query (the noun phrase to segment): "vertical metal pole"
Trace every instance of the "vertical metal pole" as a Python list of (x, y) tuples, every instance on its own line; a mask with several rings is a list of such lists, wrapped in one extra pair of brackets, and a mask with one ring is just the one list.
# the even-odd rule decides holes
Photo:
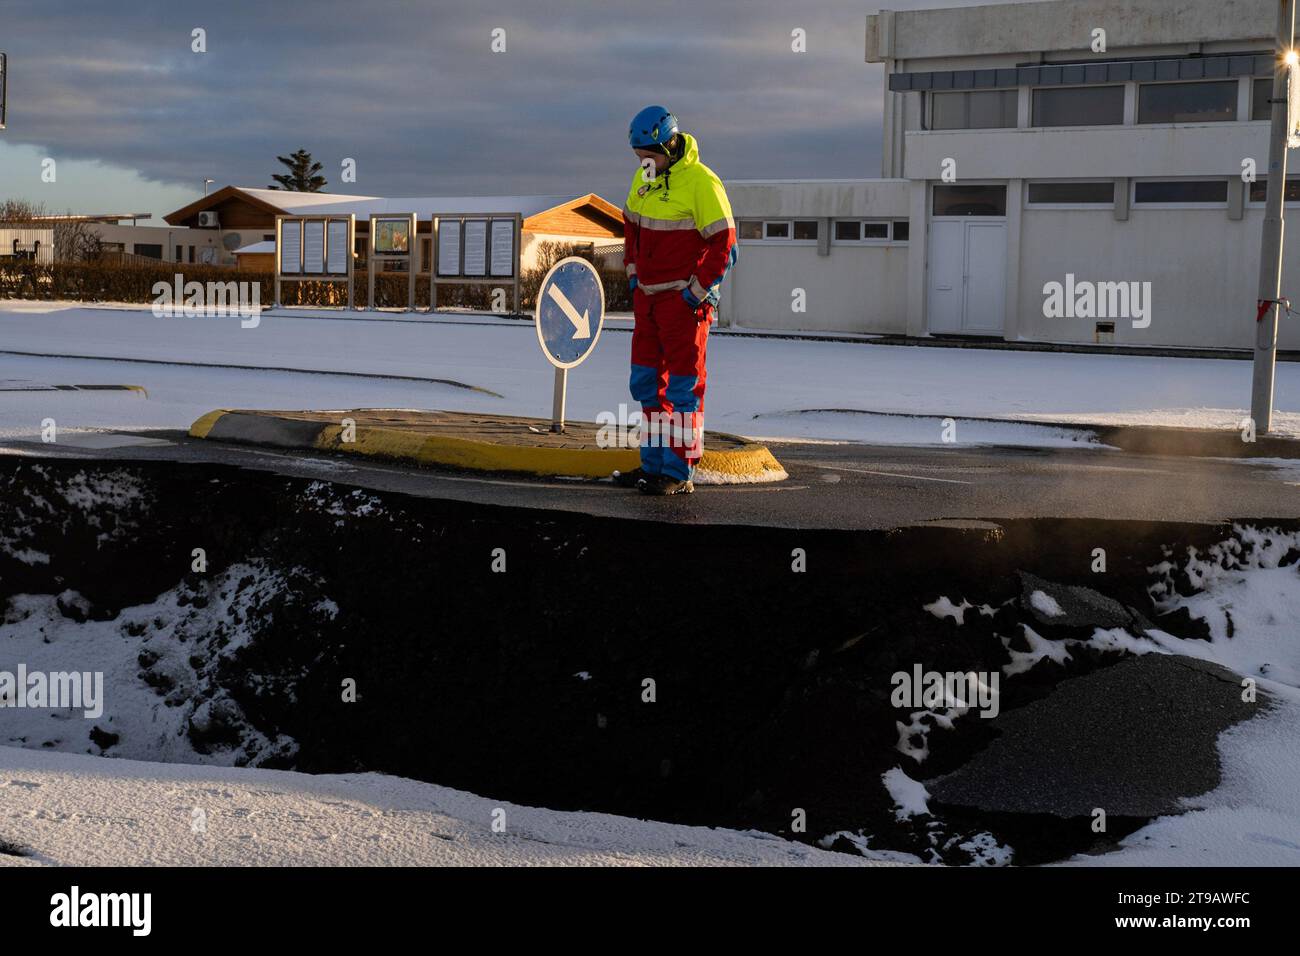
[(280, 309), (281, 295), (281, 248), (282, 222), (281, 218), (277, 216), (275, 226), (275, 276), (273, 308)]
[(514, 275), (514, 308), (516, 316), (523, 317), (521, 298), (520, 279), (521, 248), (522, 236), (522, 214), (515, 213), (513, 229), (513, 257), (512, 268)]
[(356, 285), (356, 213), (352, 212), (347, 215), (347, 311), (351, 312), (354, 307), (354, 290), (352, 286)]
[(439, 251), (440, 229), (441, 217), (435, 214), (431, 216), (431, 240), (432, 244), (431, 253), (430, 288), (430, 314), (436, 315), (437, 309), (437, 280), (439, 265), (438, 255)]
[(372, 214), (369, 220), (367, 267), (368, 281), (367, 310), (373, 311), (375, 307), (375, 269), (376, 265), (375, 252), (375, 216)]
[(1288, 120), (1288, 56), (1294, 44), (1295, 0), (1279, 0), (1279, 14), (1277, 30), (1277, 51), (1271, 108), (1271, 132), (1266, 205), (1261, 251), (1257, 330), (1254, 359), (1251, 412), (1257, 435), (1270, 432), (1273, 408), (1278, 325), (1282, 287), (1284, 228), (1284, 208), (1286, 191)]
[(407, 312), (416, 312), (416, 274), (419, 263), (419, 256), (420, 240), (418, 232), (418, 214), (412, 213), (410, 219), (410, 238), (408, 242), (408, 303)]
[(568, 370), (563, 368), (556, 368), (554, 382), (552, 432), (561, 433), (565, 432), (565, 410)]

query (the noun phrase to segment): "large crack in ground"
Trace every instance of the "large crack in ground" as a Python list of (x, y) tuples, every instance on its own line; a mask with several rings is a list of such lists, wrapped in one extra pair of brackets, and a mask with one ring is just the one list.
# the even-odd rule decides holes
[[(112, 466), (7, 457), (0, 461), (0, 669), (103, 671), (104, 712), (93, 719), (69, 711), (0, 709), (0, 743), (153, 760), (259, 765), (317, 772), (380, 770), (521, 803), (766, 831), (842, 849), (948, 863), (1037, 863), (1111, 848), (1119, 838), (1220, 782), (1216, 735), (1264, 705), (1242, 701), (1241, 677), (1212, 663), (1169, 667), (1161, 653), (1209, 643), (1217, 611), (1193, 605), (1213, 567), (1256, 566), (1296, 572), (1298, 531), (1087, 521), (1009, 521), (990, 528), (922, 527), (880, 533), (665, 525), (414, 498), (225, 467), (155, 463)], [(998, 675), (997, 718), (950, 700), (897, 702), (897, 675), (967, 673)]]

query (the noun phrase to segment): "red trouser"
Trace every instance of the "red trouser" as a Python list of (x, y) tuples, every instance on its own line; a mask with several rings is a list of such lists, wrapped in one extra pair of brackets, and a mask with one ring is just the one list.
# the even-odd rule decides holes
[(633, 399), (642, 405), (641, 450), (642, 469), (651, 474), (664, 474), (680, 480), (690, 479), (702, 453), (703, 398), (706, 385), (706, 345), (713, 307), (706, 304), (696, 313), (684, 300), (679, 289), (647, 295), (638, 287), (633, 298), (635, 325), (632, 338), (630, 389)]

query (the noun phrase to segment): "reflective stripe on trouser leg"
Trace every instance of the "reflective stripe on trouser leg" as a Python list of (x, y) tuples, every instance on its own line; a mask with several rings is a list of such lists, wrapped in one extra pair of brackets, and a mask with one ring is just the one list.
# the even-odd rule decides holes
[(662, 460), (664, 473), (680, 480), (690, 479), (702, 454), (703, 401), (706, 384), (706, 347), (709, 325), (707, 309), (699, 316), (678, 296), (672, 296), (656, 315), (668, 378), (664, 399), (670, 407), (667, 441)]
[(663, 471), (664, 448), (657, 442), (651, 443), (649, 422), (664, 410), (664, 391), (666, 387), (666, 372), (663, 367), (663, 355), (651, 298), (638, 289), (633, 296), (635, 322), (632, 339), (629, 387), (632, 398), (642, 407), (642, 420), (640, 432), (640, 456), (642, 469), (648, 473), (659, 474)]

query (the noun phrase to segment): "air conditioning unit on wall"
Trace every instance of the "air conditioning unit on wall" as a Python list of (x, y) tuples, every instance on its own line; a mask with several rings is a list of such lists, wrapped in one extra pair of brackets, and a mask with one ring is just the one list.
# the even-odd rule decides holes
[(203, 211), (198, 214), (198, 226), (202, 228), (219, 228), (219, 220), (218, 213), (214, 211)]

